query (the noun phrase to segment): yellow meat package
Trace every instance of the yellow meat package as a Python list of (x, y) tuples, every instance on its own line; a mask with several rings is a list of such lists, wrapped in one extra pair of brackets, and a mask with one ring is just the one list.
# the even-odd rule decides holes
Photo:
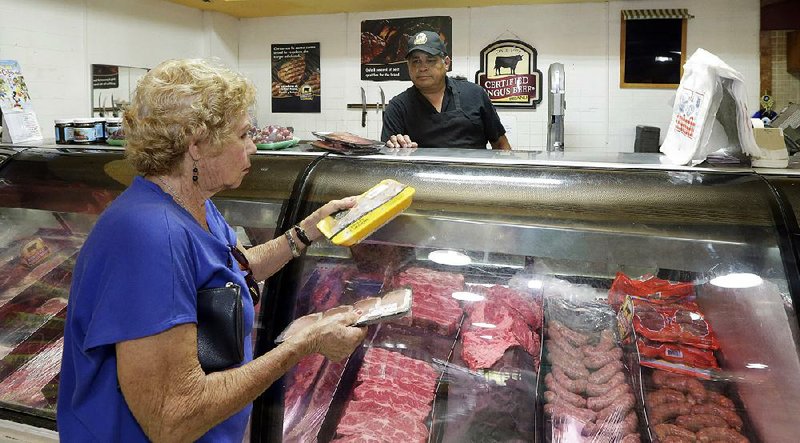
[(358, 196), (356, 204), (353, 208), (329, 216), (320, 221), (317, 225), (321, 232), (335, 244), (343, 246), (351, 246), (358, 243), (380, 227), (394, 218), (411, 204), (415, 189), (391, 179), (385, 179), (364, 193)]

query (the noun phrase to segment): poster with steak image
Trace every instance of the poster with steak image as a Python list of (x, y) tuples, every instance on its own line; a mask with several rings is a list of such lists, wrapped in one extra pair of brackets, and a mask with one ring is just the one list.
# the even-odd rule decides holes
[(410, 80), (405, 58), (408, 47), (408, 39), (422, 31), (430, 31), (438, 33), (449, 55), (452, 51), (452, 18), (447, 16), (423, 17), (373, 20), (361, 21), (361, 80), (383, 81)]
[(271, 82), (272, 112), (299, 113), (319, 113), (321, 108), (320, 42), (308, 43), (276, 44), (271, 45), (271, 57), (272, 67)]

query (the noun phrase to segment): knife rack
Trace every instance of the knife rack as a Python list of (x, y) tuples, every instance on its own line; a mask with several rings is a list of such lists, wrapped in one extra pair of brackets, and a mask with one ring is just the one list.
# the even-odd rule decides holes
[(356, 109), (363, 110), (364, 108), (369, 109), (381, 109), (381, 105), (379, 104), (368, 104), (364, 105), (359, 103), (360, 104), (347, 104), (347, 109)]

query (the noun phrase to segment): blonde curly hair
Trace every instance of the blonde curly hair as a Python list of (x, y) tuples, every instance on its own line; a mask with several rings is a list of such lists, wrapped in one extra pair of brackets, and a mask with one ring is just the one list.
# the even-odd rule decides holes
[(223, 141), (235, 131), (234, 125), (255, 103), (255, 88), (251, 81), (215, 61), (199, 59), (181, 59), (164, 61), (140, 79), (129, 107), (125, 110), (123, 124), (127, 141), (126, 156), (138, 172), (143, 175), (159, 175), (168, 174), (174, 170), (185, 153), (193, 137), (210, 142), (211, 146), (221, 151)]

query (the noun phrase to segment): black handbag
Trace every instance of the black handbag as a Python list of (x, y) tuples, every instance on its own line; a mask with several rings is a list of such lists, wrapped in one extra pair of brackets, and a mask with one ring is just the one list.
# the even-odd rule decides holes
[(198, 291), (197, 298), (197, 326), (198, 358), (204, 372), (209, 373), (229, 368), (242, 362), (244, 358), (244, 324), (242, 298), (240, 292), (240, 285), (228, 282), (225, 287), (205, 289)]

